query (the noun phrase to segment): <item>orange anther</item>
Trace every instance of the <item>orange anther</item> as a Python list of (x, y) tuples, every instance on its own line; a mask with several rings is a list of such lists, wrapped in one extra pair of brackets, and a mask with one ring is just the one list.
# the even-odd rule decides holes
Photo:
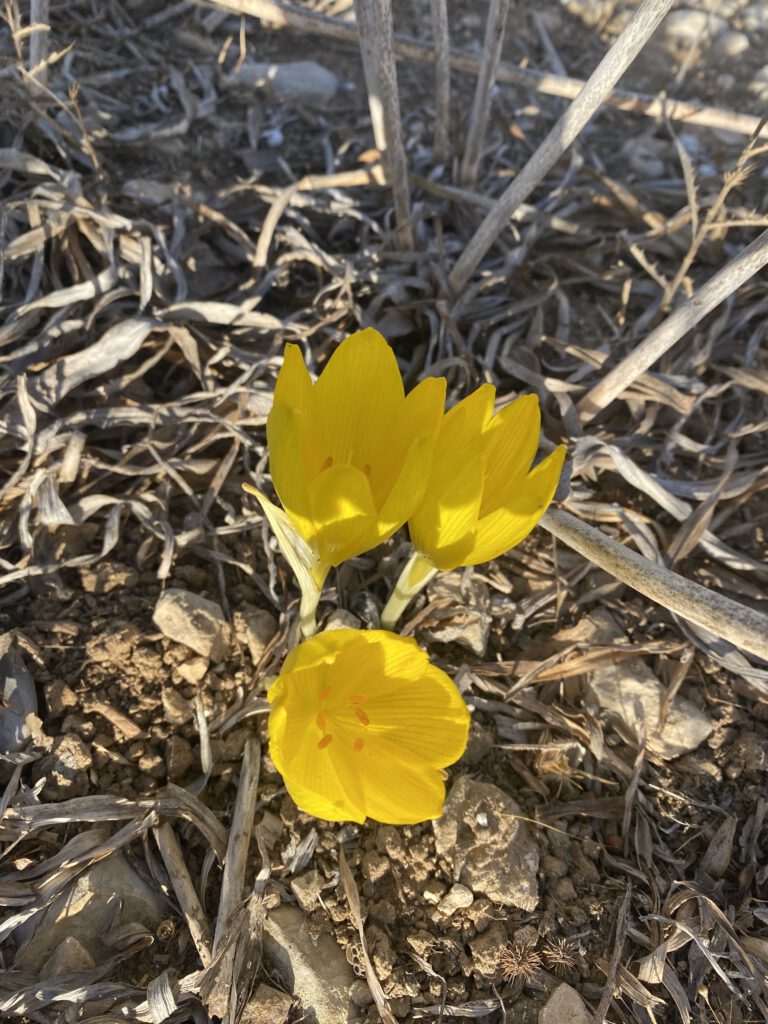
[(323, 701), (327, 700), (331, 693), (331, 687), (325, 687), (321, 692), (319, 696), (319, 700)]
[(359, 707), (355, 709), (355, 714), (358, 719), (364, 726), (368, 726), (370, 721), (369, 717), (363, 709)]
[(321, 712), (317, 714), (315, 721), (317, 725), (321, 732), (325, 733), (326, 727), (326, 722), (325, 715)]
[(326, 734), (317, 744), (317, 749), (323, 749), (329, 745), (332, 741), (333, 737), (331, 734)]
[(360, 752), (363, 748), (364, 744), (364, 740), (361, 738), (359, 738), (354, 741), (353, 748), (354, 752)]
[(321, 472), (333, 466), (334, 461), (332, 456), (329, 455), (323, 463), (321, 467)]

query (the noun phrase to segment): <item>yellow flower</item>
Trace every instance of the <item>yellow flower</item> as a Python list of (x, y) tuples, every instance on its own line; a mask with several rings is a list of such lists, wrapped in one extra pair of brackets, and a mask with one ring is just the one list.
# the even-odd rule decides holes
[(314, 631), (306, 616), (313, 613), (329, 568), (381, 544), (406, 522), (424, 495), (435, 438), (444, 406), (445, 379), (427, 377), (406, 396), (394, 352), (378, 332), (367, 328), (342, 341), (314, 385), (297, 346), (288, 344), (276, 385), (274, 403), (266, 424), (272, 481), (285, 510), (284, 514), (251, 486), (246, 488), (257, 495), (299, 580), (304, 597), (304, 632)]
[(429, 482), (419, 505), (409, 520), (409, 530), (415, 551), (382, 615), (382, 625), (391, 628), (410, 599), (439, 571), (487, 562), (519, 544), (534, 527), (553, 498), (564, 462), (565, 448), (561, 444), (531, 470), (540, 437), (540, 414), (537, 395), (523, 395), (493, 415), (495, 388), (485, 383), (445, 414), (438, 434)]
[(270, 756), (298, 807), (311, 815), (331, 821), (350, 820), (362, 823), (368, 817), (387, 824), (411, 824), (440, 816), (446, 792), (440, 769), (458, 760), (466, 746), (470, 715), (455, 685), (444, 672), (432, 665), (414, 640), (383, 631), (336, 630), (319, 634), (297, 646), (287, 657), (280, 675), (267, 694), (272, 706), (269, 720)]

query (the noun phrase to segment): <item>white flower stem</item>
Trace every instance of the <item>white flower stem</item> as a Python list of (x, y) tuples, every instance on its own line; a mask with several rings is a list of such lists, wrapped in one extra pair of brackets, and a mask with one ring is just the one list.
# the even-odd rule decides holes
[(415, 549), (403, 568), (394, 590), (382, 612), (381, 619), (382, 629), (393, 629), (405, 609), (410, 602), (429, 582), (436, 575), (438, 571), (427, 558)]

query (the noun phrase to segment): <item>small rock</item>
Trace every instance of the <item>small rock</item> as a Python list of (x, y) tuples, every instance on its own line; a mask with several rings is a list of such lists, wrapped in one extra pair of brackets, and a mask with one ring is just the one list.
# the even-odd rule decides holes
[(44, 979), (55, 978), (68, 974), (95, 969), (95, 961), (86, 948), (73, 936), (69, 935), (65, 937), (40, 968), (40, 977)]
[(339, 87), (339, 80), (335, 74), (315, 61), (303, 61), (280, 63), (263, 63), (246, 60), (236, 72), (227, 76), (223, 80), (224, 85), (229, 88), (252, 90), (268, 88), (274, 91), (280, 99), (303, 104), (321, 110), (334, 99)]
[(507, 942), (508, 938), (506, 930), (502, 924), (496, 922), (482, 934), (469, 943), (473, 973), (477, 976), (483, 978), (492, 978), (498, 976), (501, 971), (500, 955)]
[(299, 905), (304, 912), (310, 913), (318, 906), (319, 898), (325, 880), (315, 867), (309, 871), (299, 875), (291, 880), (290, 887), (296, 898)]
[(117, 589), (125, 588), (130, 589), (135, 587), (139, 581), (139, 573), (135, 568), (119, 563), (102, 562), (93, 567), (84, 567), (80, 569), (81, 584), (84, 591), (97, 594), (105, 594)]
[(438, 905), (446, 890), (445, 884), (435, 879), (431, 879), (426, 884), (423, 890), (423, 897), (426, 902), (434, 905)]
[(554, 991), (539, 1013), (539, 1024), (592, 1024), (592, 1016), (582, 998), (577, 991), (567, 984), (561, 983)]
[(92, 760), (89, 749), (78, 736), (70, 733), (55, 739), (50, 752), (34, 764), (32, 774), (34, 779), (46, 778), (42, 793), (45, 799), (56, 801), (85, 796), (89, 788), (89, 779), (87, 773), (91, 766)]
[(474, 896), (471, 890), (457, 882), (440, 901), (438, 905), (438, 910), (445, 916), (450, 916), (460, 909), (465, 909), (471, 906), (474, 901)]
[(235, 611), (233, 618), (235, 632), (240, 642), (247, 646), (254, 665), (258, 664), (267, 646), (274, 637), (278, 629), (278, 622), (270, 611), (246, 603), (239, 610)]
[(168, 779), (175, 782), (183, 778), (196, 761), (196, 756), (190, 743), (182, 736), (175, 734), (168, 739), (165, 750)]
[(152, 620), (165, 636), (190, 648), (197, 653), (214, 661), (220, 661), (226, 657), (230, 646), (230, 629), (219, 604), (190, 592), (176, 588), (169, 588), (159, 597)]
[(665, 174), (665, 162), (664, 157), (670, 155), (669, 143), (665, 140), (658, 139), (647, 133), (643, 133), (637, 136), (629, 138), (622, 146), (620, 152), (627, 159), (632, 170), (637, 174), (650, 180), (658, 179)]
[(356, 1007), (364, 1008), (370, 1005), (374, 1000), (367, 982), (362, 979), (356, 979), (351, 985), (349, 994), (352, 1002)]
[(362, 623), (360, 618), (353, 613), (345, 609), (340, 609), (336, 608), (330, 615), (325, 624), (324, 631), (329, 631), (341, 629), (360, 629)]
[(287, 995), (272, 987), (262, 983), (257, 988), (247, 1003), (240, 1019), (242, 1024), (284, 1024), (292, 1007), (293, 1000)]
[(459, 881), (476, 894), (480, 893), (501, 904), (531, 911), (537, 907), (539, 897), (537, 879), (539, 851), (522, 819), (522, 810), (514, 800), (495, 785), (462, 776), (453, 786), (445, 803), (442, 817), (433, 823), (437, 854), (460, 867)]
[(702, 10), (681, 9), (668, 14), (662, 24), (662, 32), (666, 38), (678, 44), (689, 45), (707, 41), (716, 38), (728, 29), (728, 24), (726, 20), (718, 16)]
[(165, 718), (170, 724), (177, 725), (183, 724), (194, 717), (194, 707), (193, 703), (185, 698), (175, 690), (169, 687), (164, 687), (161, 696)]
[(283, 824), (279, 817), (270, 811), (265, 811), (259, 824), (266, 847), (271, 852), (273, 848), (281, 838), (284, 830)]
[(751, 82), (747, 88), (748, 92), (754, 95), (761, 101), (768, 100), (768, 65), (765, 65), (755, 73)]
[[(17, 969), (37, 972), (39, 965), (48, 961), (65, 940), (75, 940), (100, 965), (112, 954), (102, 940), (105, 934), (131, 922), (135, 922), (153, 933), (166, 915), (166, 904), (162, 896), (139, 876), (123, 853), (115, 853), (86, 869), (56, 897), (46, 910), (15, 929), (15, 937), (21, 941), (13, 965)], [(77, 947), (69, 941), (69, 952), (77, 956)]]
[(750, 41), (748, 36), (741, 32), (729, 30), (721, 35), (717, 40), (713, 48), (715, 55), (726, 58), (735, 58), (746, 52), (750, 47)]
[[(28, 715), (36, 715), (38, 706), (34, 681), (20, 653), (14, 644), (13, 635), (7, 634), (0, 638), (0, 708), (0, 750), (11, 754), (22, 749), (28, 740), (30, 733), (26, 720)], [(0, 777), (5, 777), (12, 770), (8, 764), (0, 764)]]
[(187, 660), (178, 665), (175, 670), (184, 681), (194, 685), (196, 685), (202, 681), (209, 667), (209, 662), (208, 658), (198, 656)]
[(323, 930), (315, 939), (311, 937), (307, 918), (301, 911), (288, 905), (281, 905), (267, 915), (264, 930), (264, 953), (266, 958), (294, 996), (300, 1000), (304, 1011), (304, 1019), (312, 1024), (342, 1024), (355, 1015), (355, 1009), (350, 998), (350, 988), (355, 980), (354, 972), (344, 953), (330, 934)]
[(71, 708), (76, 707), (78, 703), (77, 697), (73, 690), (65, 683), (61, 680), (55, 680), (45, 689), (45, 697), (50, 715), (55, 718), (63, 718)]
[(768, 3), (753, 3), (746, 7), (742, 13), (743, 24), (745, 29), (752, 32), (768, 32)]

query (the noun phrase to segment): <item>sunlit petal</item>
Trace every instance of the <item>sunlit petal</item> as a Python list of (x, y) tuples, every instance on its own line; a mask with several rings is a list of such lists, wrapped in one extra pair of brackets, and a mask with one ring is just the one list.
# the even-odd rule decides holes
[(452, 454), (476, 443), (491, 418), (495, 397), (495, 386), (488, 384), (483, 384), (455, 405), (445, 414), (438, 437), (437, 448), (437, 456), (450, 458)]
[(409, 530), (414, 546), (438, 568), (451, 570), (461, 563), (472, 545), (483, 492), (483, 453), (478, 437), (473, 445), (449, 456), (441, 452), (439, 463), (435, 465), (423, 500), (409, 520)]
[(334, 566), (368, 548), (376, 545), (378, 538), (376, 530), (377, 514), (366, 475), (351, 465), (338, 465), (329, 468), (310, 482), (309, 489), (310, 505), (315, 526), (316, 546), (323, 564)]
[(540, 415), (538, 397), (532, 394), (519, 397), (492, 417), (483, 434), (485, 457), (485, 474), (480, 515), (485, 515), (506, 502), (506, 498), (517, 494), (521, 485), (521, 479), (529, 471), (538, 447), (540, 432)]
[(553, 498), (560, 476), (565, 456), (565, 448), (561, 445), (535, 467), (521, 483), (517, 496), (508, 500), (506, 504), (478, 521), (474, 545), (467, 556), (465, 564), (479, 564), (497, 557), (521, 542), (536, 525)]

